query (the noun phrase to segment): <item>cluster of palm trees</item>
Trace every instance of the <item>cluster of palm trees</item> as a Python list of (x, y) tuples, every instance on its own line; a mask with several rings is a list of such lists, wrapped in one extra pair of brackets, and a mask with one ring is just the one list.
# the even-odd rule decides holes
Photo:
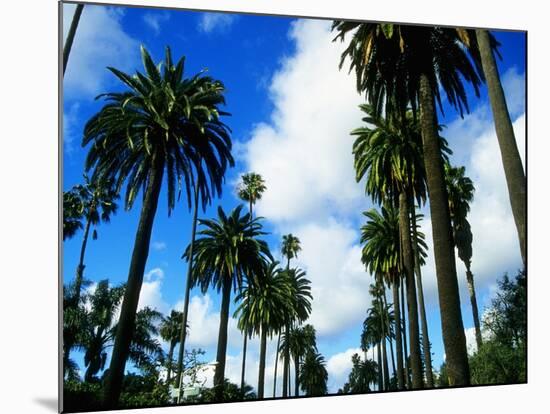
[[(363, 262), (376, 281), (371, 292), (374, 299), (365, 326), (363, 346), (378, 344), (379, 389), (390, 389), (390, 379), (386, 356), (386, 341), (396, 344), (396, 366), (393, 370), (398, 389), (434, 387), (429, 337), (423, 295), (421, 269), (426, 256), (424, 236), (418, 229), (419, 215), (416, 210), (429, 203), (442, 329), (449, 385), (469, 385), (470, 377), (458, 288), (454, 248), (465, 263), (477, 341), (481, 344), (478, 312), (471, 266), (473, 237), (467, 217), (474, 190), (472, 181), (466, 176), (464, 167), (451, 167), (448, 157), (451, 153), (447, 141), (440, 136), (442, 128), (438, 120), (437, 109), (443, 112), (441, 93), (445, 93), (449, 104), (461, 114), (470, 110), (464, 84), (469, 83), (478, 97), (482, 82), (487, 82), (522, 257), (525, 265), (525, 177), (494, 58), (499, 45), (495, 38), (485, 30), (334, 21), (332, 28), (337, 34), (333, 41), (350, 39), (341, 57), (340, 68), (349, 60), (349, 70), (355, 72), (357, 91), (366, 95), (366, 103), (360, 106), (365, 115), (364, 126), (351, 132), (357, 137), (353, 146), (354, 162), (357, 182), (364, 179), (366, 192), (381, 208), (381, 212), (374, 209), (364, 213), (368, 221), (362, 229)], [(393, 304), (388, 305), (385, 296), (386, 284), (392, 288)], [(403, 292), (406, 291), (406, 313)]]
[[(113, 68), (108, 69), (128, 87), (127, 91), (101, 95), (108, 103), (86, 123), (82, 145), (89, 148), (85, 168), (92, 176), (85, 175), (85, 185), (79, 185), (64, 193), (64, 239), (72, 237), (80, 227), (84, 227), (84, 237), (73, 295), (65, 309), (67, 317), (80, 300), (84, 267), (84, 256), (90, 229), (102, 220), (107, 221), (116, 210), (116, 201), (125, 185), (125, 209), (131, 209), (141, 188), (144, 192), (139, 222), (126, 285), (120, 305), (120, 316), (115, 328), (110, 329), (108, 341), (112, 342), (113, 350), (103, 395), (105, 407), (115, 407), (120, 395), (126, 361), (134, 357), (132, 335), (136, 332), (138, 316), (137, 308), (161, 186), (166, 182), (169, 212), (173, 209), (182, 192), (186, 194), (189, 208), (193, 208), (192, 238), (183, 255), (188, 262), (183, 312), (173, 311), (163, 322), (159, 333), (169, 342), (167, 383), (181, 384), (187, 327), (190, 289), (198, 285), (204, 294), (212, 287), (222, 294), (213, 394), (219, 402), (223, 397), (227, 343), (227, 333), (232, 291), (237, 293), (239, 324), (244, 336), (241, 390), (245, 389), (244, 379), (247, 339), (256, 333), (261, 336), (260, 364), (257, 395), (263, 398), (267, 336), (278, 334), (284, 370), (283, 383), (286, 397), (291, 355), (294, 360), (296, 371), (296, 395), (300, 379), (299, 366), (314, 348), (314, 328), (303, 330), (300, 325), (307, 319), (311, 310), (310, 284), (301, 268), (290, 268), (290, 261), (300, 249), (299, 240), (291, 235), (284, 236), (282, 253), (287, 259), (286, 270), (279, 267), (262, 236), (266, 234), (262, 229), (261, 218), (253, 218), (253, 207), (267, 189), (261, 175), (253, 173), (244, 174), (238, 192), (239, 198), (249, 203), (249, 211), (244, 214), (242, 204), (227, 214), (219, 206), (217, 219), (198, 219), (199, 204), (203, 209), (217, 196), (221, 195), (225, 172), (233, 163), (229, 130), (220, 117), (228, 114), (219, 108), (224, 102), (224, 87), (221, 82), (200, 73), (190, 78), (184, 78), (184, 57), (174, 64), (169, 47), (162, 65), (155, 65), (146, 49), (141, 49), (145, 73), (138, 72), (132, 76)], [(67, 366), (74, 341), (68, 334), (64, 343)], [(299, 333), (310, 335), (309, 347), (296, 347)], [(178, 358), (173, 379), (173, 352), (179, 343)], [(101, 368), (106, 364), (103, 357)]]
[[(311, 312), (311, 287), (303, 269), (289, 266), (300, 250), (300, 240), (292, 234), (283, 236), (281, 252), (287, 266), (276, 261), (263, 237), (262, 217), (254, 217), (253, 209), (267, 187), (259, 173), (245, 173), (236, 192), (250, 206), (247, 213), (240, 204), (228, 214), (219, 206), (216, 219), (198, 219), (198, 212), (221, 195), (226, 171), (234, 165), (230, 130), (224, 122), (225, 88), (222, 82), (201, 72), (186, 78), (184, 57), (175, 62), (167, 46), (164, 61), (156, 66), (145, 47), (140, 48), (144, 71), (130, 75), (109, 66), (113, 75), (124, 84), (127, 90), (99, 95), (106, 104), (86, 122), (81, 145), (87, 149), (85, 182), (64, 193), (63, 240), (83, 229), (83, 240), (74, 283), (67, 287), (64, 297), (64, 363), (69, 376), (75, 374), (69, 352), (76, 347), (85, 350), (86, 379), (93, 379), (106, 365), (106, 349), (112, 346), (112, 357), (103, 383), (103, 408), (116, 408), (128, 359), (139, 367), (159, 359), (160, 346), (153, 337), (158, 334), (169, 342), (166, 383), (180, 384), (184, 369), (190, 290), (197, 285), (204, 294), (211, 288), (222, 294), (213, 393), (216, 401), (223, 401), (229, 313), (233, 295), (238, 326), (243, 335), (243, 357), (240, 389), (244, 393), (247, 343), (253, 335), (260, 336), (260, 359), (257, 390), (259, 399), (264, 396), (267, 337), (277, 336), (273, 393), (275, 397), (278, 362), (282, 363), (282, 397), (291, 396), (291, 363), (294, 363), (294, 394), (319, 395), (327, 393), (327, 372), (324, 357), (317, 351), (315, 329), (305, 323)], [(483, 82), (487, 82), (522, 257), (525, 265), (525, 178), (494, 59), (498, 43), (486, 30), (334, 21), (335, 40), (352, 36), (340, 62), (341, 69), (348, 58), (357, 78), (357, 90), (366, 95), (364, 125), (351, 133), (357, 137), (353, 147), (357, 182), (364, 180), (366, 192), (380, 208), (364, 212), (368, 222), (361, 228), (362, 261), (375, 279), (371, 287), (372, 300), (361, 340), (363, 350), (378, 348), (378, 364), (353, 359), (355, 374), (347, 389), (369, 389), (376, 374), (379, 389), (414, 389), (434, 386), (421, 272), (426, 256), (425, 236), (419, 230), (420, 208), (429, 203), (442, 329), (449, 385), (469, 385), (470, 377), (458, 288), (454, 248), (465, 265), (478, 344), (482, 344), (471, 263), (473, 235), (467, 217), (475, 188), (463, 168), (449, 165), (449, 144), (441, 137), (436, 108), (442, 109), (441, 91), (461, 115), (469, 109), (464, 83), (468, 82), (477, 95)], [(193, 212), (190, 242), (182, 255), (188, 262), (183, 310), (165, 317), (148, 308), (137, 310), (160, 193), (164, 186), (170, 214), (183, 194)], [(98, 283), (93, 294), (85, 293), (84, 260), (89, 236), (97, 238), (97, 225), (114, 215), (120, 195), (128, 211), (142, 190), (141, 208), (126, 284), (113, 288), (105, 281)], [(64, 52), (64, 71), (82, 7), (78, 8)], [(179, 343), (177, 363), (173, 366), (173, 353)], [(386, 298), (386, 287), (391, 288), (392, 304)], [(393, 376), (388, 367), (388, 344)]]

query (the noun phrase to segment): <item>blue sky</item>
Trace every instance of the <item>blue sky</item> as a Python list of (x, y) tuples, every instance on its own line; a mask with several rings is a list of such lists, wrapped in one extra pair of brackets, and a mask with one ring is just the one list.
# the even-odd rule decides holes
[[(361, 116), (356, 106), (363, 100), (355, 93), (353, 76), (337, 69), (342, 45), (330, 43), (329, 22), (278, 17), (208, 13), (120, 7), (85, 6), (64, 79), (64, 190), (82, 181), (84, 150), (79, 146), (84, 122), (102, 106), (94, 97), (100, 93), (122, 88), (105, 68), (110, 65), (131, 73), (140, 68), (139, 45), (144, 43), (156, 62), (162, 60), (167, 43), (175, 57), (186, 55), (186, 73), (190, 76), (203, 69), (226, 84), (227, 111), (233, 115), (225, 120), (232, 130), (236, 167), (228, 172), (223, 197), (199, 215), (212, 218), (219, 204), (227, 211), (239, 204), (234, 189), (241, 173), (255, 170), (266, 178), (268, 190), (256, 208), (270, 234), (266, 239), (275, 255), (279, 255), (281, 235), (291, 231), (302, 239), (303, 251), (294, 263), (304, 268), (313, 284), (314, 307), (310, 322), (317, 328), (319, 348), (327, 360), (330, 391), (334, 392), (345, 383), (352, 353), (357, 351), (362, 320), (370, 303), (367, 290), (371, 279), (360, 263), (359, 228), (362, 223), (361, 212), (373, 206), (363, 193), (363, 186), (354, 182), (350, 130), (360, 125)], [(452, 161), (465, 166), (477, 189), (470, 218), (474, 235), (473, 269), (481, 309), (488, 304), (499, 276), (518, 269), (521, 263), (486, 92), (477, 100), (469, 90), (471, 113), (462, 120), (445, 102), (445, 135), (455, 153)], [(150, 305), (165, 313), (182, 303), (187, 265), (179, 258), (190, 237), (191, 216), (184, 199), (168, 218), (166, 196), (162, 192), (139, 306)], [(121, 208), (110, 224), (98, 226), (98, 239), (87, 244), (85, 277), (95, 281), (107, 278), (114, 284), (125, 282), (140, 209), (139, 200), (130, 212)], [(525, 37), (522, 33), (496, 32), (503, 60), (498, 62), (520, 149), (524, 154), (525, 126)], [(205, 348), (207, 360), (214, 360), (218, 325), (219, 297), (214, 291), (204, 296), (196, 289), (192, 292), (189, 346)], [(444, 360), (432, 255), (423, 271), (430, 335), (436, 368)], [(231, 320), (229, 336), (227, 376), (236, 383), (239, 376), (242, 339)], [(73, 279), (82, 238), (80, 234), (64, 243), (64, 280)], [(464, 322), (469, 340), (473, 339), (471, 314), (462, 264), (457, 261)], [(259, 346), (256, 340), (250, 342), (247, 381), (256, 384)], [(272, 390), (274, 343), (268, 345), (266, 388)], [(64, 29), (65, 34), (75, 6), (65, 4)], [(422, 223), (431, 247), (429, 219)]]

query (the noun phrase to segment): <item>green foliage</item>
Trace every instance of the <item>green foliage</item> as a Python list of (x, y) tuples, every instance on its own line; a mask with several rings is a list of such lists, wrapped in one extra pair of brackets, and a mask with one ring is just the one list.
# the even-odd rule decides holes
[(141, 375), (129, 373), (125, 375), (123, 382), (123, 387), (119, 402), (120, 408), (138, 408), (143, 407), (165, 405), (169, 403), (169, 397), (167, 387), (164, 385), (159, 383), (156, 377), (151, 375)]
[(326, 369), (326, 365), (325, 358), (320, 354), (314, 351), (307, 353), (302, 364), (299, 375), (299, 382), (301, 390), (305, 393), (306, 396), (319, 396), (327, 394), (327, 387), (328, 373)]
[(490, 307), (485, 314), (483, 322), (483, 330), (487, 338), (479, 350), (470, 359), (472, 382), (476, 384), (521, 383), (526, 381), (527, 345), (527, 298), (526, 276), (524, 271), (520, 271), (513, 281), (506, 275), (498, 282), (499, 289)]
[(286, 257), (289, 263), (291, 258), (296, 258), (299, 251), (301, 251), (300, 241), (299, 238), (290, 233), (291, 234), (283, 235), (281, 251), (284, 257)]
[(447, 370), (447, 366), (445, 362), (443, 362), (440, 367), (439, 372), (438, 374), (437, 372), (435, 384), (438, 387), (448, 387), (449, 385), (448, 375)]
[(348, 377), (348, 381), (344, 385), (342, 389), (337, 392), (340, 393), (367, 393), (371, 391), (370, 384), (376, 382), (378, 377), (378, 367), (377, 363), (371, 360), (362, 361), (358, 354), (354, 354), (352, 357), (352, 369)]
[(145, 74), (138, 72), (132, 76), (111, 67), (107, 68), (128, 88), (124, 92), (108, 93), (97, 96), (108, 103), (85, 124), (82, 146), (91, 145), (85, 162), (86, 170), (94, 169), (92, 178), (104, 177), (113, 181), (118, 194), (126, 182), (125, 207), (131, 208), (139, 192), (145, 185), (153, 170), (165, 172), (167, 184), (168, 212), (172, 210), (182, 191), (186, 192), (189, 207), (191, 207), (191, 187), (199, 186), (203, 207), (216, 195), (221, 195), (223, 180), (227, 167), (235, 165), (231, 153), (231, 141), (228, 127), (220, 120), (220, 116), (228, 114), (220, 110), (220, 106), (225, 104), (224, 85), (219, 81), (200, 73), (189, 78), (184, 78), (184, 56), (174, 65), (169, 47), (166, 48), (165, 60), (157, 67), (146, 49), (142, 45), (141, 52)]
[(241, 179), (241, 183), (238, 185), (237, 190), (238, 196), (244, 201), (251, 202), (249, 203), (254, 204), (261, 199), (263, 193), (266, 189), (265, 182), (261, 175), (253, 172), (242, 175)]
[[(249, 385), (245, 384), (243, 391), (237, 384), (231, 383), (226, 377), (223, 386), (223, 402), (240, 401), (253, 400), (257, 399), (257, 395), (253, 392), (253, 388)], [(192, 401), (193, 402), (203, 403), (204, 402), (217, 402), (216, 396), (213, 388), (207, 388), (209, 389), (204, 389), (199, 397)]]
[[(231, 283), (234, 289), (240, 288), (245, 277), (260, 274), (267, 259), (272, 259), (267, 243), (257, 237), (267, 234), (261, 230), (260, 218), (250, 220), (250, 213), (240, 216), (244, 206), (240, 205), (227, 216), (220, 205), (218, 209), (218, 220), (198, 220), (203, 227), (198, 233), (200, 237), (195, 240), (194, 253), (195, 259), (194, 278), (193, 283), (200, 286), (202, 291), (206, 292), (211, 285), (219, 291), (227, 283)], [(189, 245), (184, 255), (185, 259), (189, 259)]]
[(101, 395), (101, 384), (98, 382), (90, 383), (71, 380), (72, 381), (65, 381), (63, 387), (63, 404), (64, 412), (94, 411), (98, 411), (102, 409), (100, 397)]

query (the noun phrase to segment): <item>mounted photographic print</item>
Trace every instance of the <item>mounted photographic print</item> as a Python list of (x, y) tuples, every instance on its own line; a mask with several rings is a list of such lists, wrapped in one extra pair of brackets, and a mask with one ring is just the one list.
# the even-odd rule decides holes
[(526, 32), (369, 21), (349, 21), (286, 16), (63, 2), (60, 59), (62, 130), (62, 229), (60, 233), (62, 293), (61, 411), (75, 412), (391, 392), (527, 382), (526, 197)]

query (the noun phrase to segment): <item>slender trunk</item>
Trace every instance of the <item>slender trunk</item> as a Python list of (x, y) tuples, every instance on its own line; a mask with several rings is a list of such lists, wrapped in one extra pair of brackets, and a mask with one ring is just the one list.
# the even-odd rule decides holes
[(431, 357), (431, 350), (430, 346), (427, 319), (424, 300), (422, 281), (419, 252), (417, 240), (417, 228), (415, 207), (411, 208), (412, 216), (412, 224), (414, 240), (413, 245), (415, 263), (416, 279), (421, 322), (422, 334), (422, 343), (426, 373), (426, 381), (428, 389), (434, 387), (433, 373)]
[(289, 356), (288, 362), (288, 366), (287, 370), (288, 376), (288, 391), (287, 393), (289, 397), (291, 396), (291, 392), (292, 388), (291, 379), (290, 362), (290, 358)]
[(167, 385), (170, 381), (171, 373), (172, 373), (173, 353), (176, 343), (173, 339), (170, 343), (169, 352), (167, 358), (168, 359), (167, 368), (167, 374), (166, 383)]
[[(384, 312), (384, 313), (386, 317), (386, 326), (389, 331), (387, 332), (387, 336), (390, 347), (390, 353), (391, 359), (393, 376), (394, 374), (395, 376), (396, 370), (394, 352), (393, 344), (391, 334), (390, 322), (389, 315), (388, 311)], [(387, 303), (386, 290), (385, 292), (385, 288), (383, 292), (384, 305), (386, 309), (389, 309)]]
[(401, 192), (399, 199), (400, 203), (399, 208), (399, 221), (402, 241), (403, 259), (407, 292), (407, 304), (409, 328), (410, 362), (412, 374), (412, 389), (418, 389), (423, 387), (421, 353), (420, 348), (418, 315), (418, 311), (414, 273), (414, 265), (411, 242), (408, 198), (405, 192)]
[(380, 392), (383, 388), (383, 373), (381, 351), (381, 347), (380, 340), (377, 345), (377, 354), (378, 374), (378, 389)]
[(274, 377), (273, 386), (273, 398), (275, 398), (276, 394), (277, 373), (277, 369), (279, 356), (279, 349), (280, 345), (281, 333), (279, 332), (277, 343), (276, 353), (275, 358)]
[[(80, 252), (79, 264), (77, 265), (75, 281), (75, 292), (70, 305), (73, 309), (77, 309), (80, 301), (81, 289), (83, 277), (83, 272), (85, 267), (84, 263), (84, 259), (87, 243), (89, 236), (89, 231), (91, 226), (91, 222), (88, 217), (83, 235), (83, 239)], [(67, 368), (71, 349), (74, 345), (72, 335), (66, 335), (70, 337), (64, 339), (64, 355), (63, 357), (64, 363), (63, 367), (65, 372)]]
[[(283, 350), (283, 384), (282, 397), (285, 398), (288, 396), (288, 382), (289, 384), (288, 377), (289, 372), (288, 361), (288, 346), (285, 346)], [(285, 327), (285, 344), (288, 345), (289, 331), (289, 327), (287, 324)]]
[(177, 369), (176, 384), (178, 384), (178, 403), (181, 399), (181, 383), (183, 371), (183, 363), (187, 330), (188, 312), (190, 296), (190, 292), (193, 285), (194, 245), (196, 232), (198, 211), (199, 197), (200, 177), (199, 177), (195, 186), (193, 218), (192, 224), (191, 237), (189, 248), (188, 265), (187, 269), (184, 305), (182, 315), (182, 321), (180, 329)]
[[(267, 337), (267, 332), (265, 328), (266, 327), (262, 327), (261, 336), (259, 363), (259, 367), (258, 390), (258, 399), (264, 399), (264, 392), (265, 370), (266, 355)], [(245, 337), (246, 339), (246, 334)]]
[[(241, 376), (241, 382), (240, 387), (242, 392), (244, 393), (245, 379), (246, 358), (247, 348), (247, 344), (248, 336), (246, 331), (246, 329), (244, 333), (243, 346), (243, 355), (242, 359)], [(265, 366), (265, 362), (264, 360), (264, 364)]]
[(429, 80), (425, 74), (420, 75), (420, 121), (423, 143), (423, 147), (432, 226), (433, 243), (441, 318), (442, 332), (450, 385), (455, 386), (464, 386), (470, 384), (470, 376), (463, 322), (461, 312), (453, 242), (447, 195), (443, 169), (433, 94)]
[(482, 339), (480, 325), (479, 315), (474, 283), (474, 277), (470, 269), (470, 267), (467, 263), (467, 270), (466, 275), (471, 304), (475, 330), (477, 349), (479, 350), (482, 344)]
[(526, 179), (522, 163), (515, 138), (513, 127), (508, 110), (497, 67), (490, 43), (488, 30), (476, 29), (476, 35), (484, 74), (486, 79), (496, 132), (501, 154), (512, 211), (517, 230), (524, 267), (526, 263)]
[(63, 51), (63, 75), (64, 75), (72, 46), (81, 15), (83, 10), (84, 4), (78, 4), (77, 6), (68, 32)]
[(164, 169), (164, 159), (154, 156), (152, 168), (148, 177), (146, 191), (142, 207), (131, 260), (127, 281), (114, 343), (109, 372), (104, 385), (103, 404), (106, 409), (112, 409), (116, 408), (121, 391), (125, 365), (128, 357), (129, 349), (135, 323), (135, 318), (146, 264), (148, 255), (153, 224), (158, 204), (159, 193), (161, 189)]
[(232, 285), (230, 277), (224, 281), (223, 288), (223, 292), (220, 316), (220, 322), (218, 339), (217, 354), (216, 360), (217, 362), (214, 378), (215, 398), (217, 402), (223, 401), (223, 393), (225, 374), (226, 353), (227, 347), (227, 338), (231, 289)]
[(299, 356), (295, 356), (294, 360), (295, 376), (295, 396), (298, 397), (299, 395)]
[(403, 363), (403, 349), (401, 327), (401, 317), (399, 296), (397, 275), (392, 275), (392, 292), (394, 307), (395, 329), (395, 333), (397, 356), (397, 368), (396, 373), (397, 381), (397, 385), (400, 390), (404, 388)]
[(384, 390), (389, 390), (389, 378), (388, 365), (386, 343), (386, 338), (385, 319), (384, 315), (385, 311), (382, 307), (383, 306), (382, 301), (382, 294), (378, 299), (378, 309), (380, 317), (381, 340), (382, 348), (383, 377), (383, 384)]
[(410, 380), (410, 376), (409, 357), (407, 335), (407, 330), (406, 326), (407, 324), (406, 311), (405, 313), (406, 302), (404, 296), (404, 288), (403, 279), (400, 275), (400, 287), (401, 303), (402, 327), (403, 349), (403, 355), (405, 366), (405, 370), (404, 375), (406, 388), (409, 389), (411, 388)]

